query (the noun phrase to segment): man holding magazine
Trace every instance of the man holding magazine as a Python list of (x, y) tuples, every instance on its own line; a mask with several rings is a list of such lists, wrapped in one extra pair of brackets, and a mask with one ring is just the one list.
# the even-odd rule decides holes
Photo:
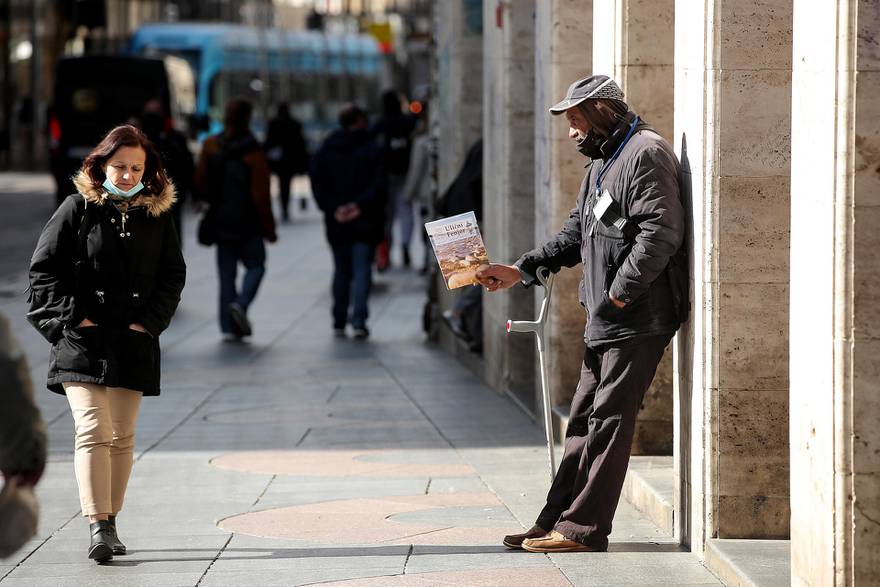
[(549, 110), (554, 115), (565, 114), (570, 127), (569, 135), (579, 152), (591, 159), (574, 209), (558, 234), (541, 246), (523, 255), (514, 265), (491, 264), (478, 271), (477, 278), (490, 293), (522, 283), (527, 287), (536, 283), (536, 270), (543, 266), (554, 272), (583, 263), (583, 274), (579, 290), (580, 301), (587, 311), (586, 349), (566, 435), (565, 452), (541, 513), (529, 532), (504, 537), (505, 546), (536, 552), (605, 551), (626, 473), (638, 410), (666, 347), (687, 314), (687, 258), (684, 250), (685, 216), (680, 193), (680, 167), (671, 145), (628, 108), (621, 89), (609, 77), (597, 74), (572, 83), (565, 98)]

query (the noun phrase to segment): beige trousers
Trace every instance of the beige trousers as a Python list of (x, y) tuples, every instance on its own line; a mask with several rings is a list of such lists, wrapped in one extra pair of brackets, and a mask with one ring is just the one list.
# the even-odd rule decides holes
[(123, 388), (84, 383), (63, 383), (71, 409), (75, 426), (75, 450), (74, 463), (83, 516), (91, 516), (101, 514), (115, 515), (121, 510), (127, 485), (132, 467), (136, 425), (142, 393)]

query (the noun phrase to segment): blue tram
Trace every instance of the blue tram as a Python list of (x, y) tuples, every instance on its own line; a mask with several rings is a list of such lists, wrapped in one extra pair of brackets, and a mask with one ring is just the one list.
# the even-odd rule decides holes
[(221, 130), (224, 104), (231, 97), (244, 97), (255, 104), (253, 127), (258, 134), (264, 132), (267, 115), (271, 117), (276, 103), (283, 101), (289, 102), (292, 115), (299, 119), (310, 140), (315, 141), (336, 124), (337, 111), (344, 102), (353, 101), (372, 111), (376, 111), (381, 82), (385, 73), (384, 60), (376, 41), (368, 35), (331, 35), (313, 31), (291, 31), (279, 29), (263, 29), (234, 24), (204, 23), (145, 24), (135, 32), (129, 45), (132, 55), (168, 57), (187, 64), (190, 71), (175, 75), (175, 69), (168, 69), (176, 111), (202, 121), (202, 129), (212, 133)]

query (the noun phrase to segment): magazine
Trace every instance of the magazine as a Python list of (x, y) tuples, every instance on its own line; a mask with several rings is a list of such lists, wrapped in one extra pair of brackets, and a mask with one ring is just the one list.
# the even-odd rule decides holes
[(428, 234), (444, 280), (449, 290), (477, 283), (475, 276), (477, 269), (481, 266), (489, 264), (489, 258), (483, 242), (474, 212), (469, 212), (424, 224)]

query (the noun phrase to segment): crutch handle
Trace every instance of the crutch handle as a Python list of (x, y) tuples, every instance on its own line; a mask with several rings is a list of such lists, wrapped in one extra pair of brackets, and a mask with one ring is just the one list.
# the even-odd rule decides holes
[(539, 322), (529, 321), (519, 321), (507, 320), (507, 333), (516, 332), (539, 332), (541, 324)]
[(553, 274), (547, 267), (541, 266), (536, 270), (536, 277), (538, 280), (545, 288), (552, 287), (552, 278)]

